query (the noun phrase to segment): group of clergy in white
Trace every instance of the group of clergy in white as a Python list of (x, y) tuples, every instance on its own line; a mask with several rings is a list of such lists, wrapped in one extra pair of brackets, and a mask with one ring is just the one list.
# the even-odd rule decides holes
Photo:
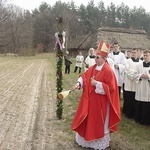
[(150, 125), (150, 100), (150, 50), (143, 50), (143, 59), (139, 56), (139, 52), (138, 48), (133, 48), (131, 51), (131, 56), (130, 58), (126, 60), (125, 67), (124, 86), (124, 97), (123, 112), (125, 115), (127, 117), (132, 119), (132, 118), (137, 122), (144, 125)]
[[(111, 52), (109, 54), (107, 60), (109, 65), (110, 65), (114, 72), (117, 80), (118, 87), (120, 98), (121, 96), (121, 89), (123, 89), (123, 113), (126, 117), (131, 118), (132, 118), (137, 122), (141, 124), (143, 124), (150, 125), (150, 112), (149, 114), (150, 106), (150, 50), (143, 50), (143, 58), (141, 59), (138, 53), (142, 51), (137, 48), (134, 48), (126, 53), (132, 54), (130, 55), (132, 56), (127, 56), (122, 51), (121, 53), (119, 44), (117, 42), (113, 44), (113, 48)], [(95, 51), (92, 47), (89, 50), (89, 55), (86, 57), (85, 62), (85, 71), (91, 66), (95, 64)]]

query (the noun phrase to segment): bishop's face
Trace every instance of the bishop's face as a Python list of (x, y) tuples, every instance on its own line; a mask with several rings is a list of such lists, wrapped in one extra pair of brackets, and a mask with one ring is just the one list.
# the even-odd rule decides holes
[(96, 55), (95, 60), (96, 64), (99, 66), (101, 66), (106, 60), (107, 59), (99, 55)]

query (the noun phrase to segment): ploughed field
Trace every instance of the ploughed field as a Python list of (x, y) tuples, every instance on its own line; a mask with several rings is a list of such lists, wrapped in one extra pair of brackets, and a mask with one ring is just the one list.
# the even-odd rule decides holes
[(48, 59), (44, 59), (33, 57), (0, 57), (0, 150), (26, 150), (32, 149), (36, 150), (55, 149), (53, 146), (56, 147), (55, 142), (56, 141), (54, 132), (54, 122), (56, 122), (55, 111), (56, 100), (55, 79), (55, 72), (53, 69), (52, 65)]

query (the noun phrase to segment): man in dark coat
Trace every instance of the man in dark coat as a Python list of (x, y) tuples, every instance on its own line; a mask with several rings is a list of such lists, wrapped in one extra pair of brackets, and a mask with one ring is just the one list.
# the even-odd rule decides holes
[(69, 52), (67, 51), (66, 50), (66, 55), (64, 56), (65, 64), (65, 74), (69, 74), (70, 72), (70, 66), (72, 63), (70, 60), (69, 56)]

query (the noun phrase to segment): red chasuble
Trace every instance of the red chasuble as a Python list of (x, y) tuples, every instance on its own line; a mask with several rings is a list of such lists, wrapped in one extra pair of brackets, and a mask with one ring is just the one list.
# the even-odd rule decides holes
[[(83, 88), (83, 92), (81, 96), (79, 104), (74, 119), (72, 123), (72, 129), (74, 130), (87, 141), (91, 141), (104, 137), (104, 125), (106, 117), (107, 107), (108, 101), (110, 104), (109, 119), (109, 123), (108, 127), (110, 132), (118, 131), (117, 130), (117, 126), (120, 120), (120, 102), (119, 97), (118, 88), (115, 76), (113, 71), (107, 63), (105, 63), (100, 71), (96, 70), (96, 65), (95, 65), (91, 67), (83, 74), (81, 76), (83, 80), (84, 87)], [(98, 81), (102, 82), (103, 87), (105, 92), (105, 95), (95, 93), (95, 89), (96, 87), (91, 85), (91, 78), (93, 77)]]

